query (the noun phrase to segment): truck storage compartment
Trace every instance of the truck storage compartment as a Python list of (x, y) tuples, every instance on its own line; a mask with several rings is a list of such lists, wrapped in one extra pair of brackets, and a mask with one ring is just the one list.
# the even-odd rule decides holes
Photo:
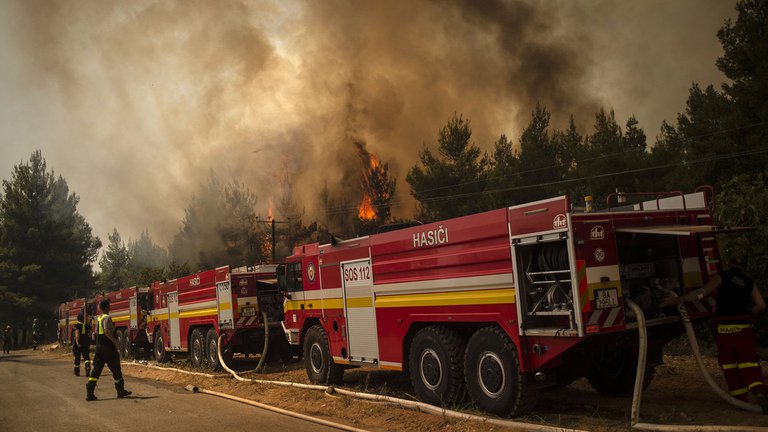
[(547, 241), (538, 237), (533, 239), (521, 239), (515, 246), (519, 286), (518, 300), (522, 314), (521, 329), (526, 332), (535, 329), (564, 329), (572, 330), (576, 328), (574, 317), (573, 276), (568, 256), (567, 239), (558, 237)]

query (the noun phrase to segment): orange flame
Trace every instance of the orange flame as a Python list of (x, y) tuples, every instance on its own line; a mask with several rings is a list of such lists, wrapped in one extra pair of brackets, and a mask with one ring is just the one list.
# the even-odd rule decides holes
[(371, 204), (371, 198), (367, 194), (364, 195), (362, 203), (360, 205), (358, 212), (358, 217), (359, 219), (368, 221), (373, 220), (376, 216)]
[[(371, 221), (377, 217), (372, 205), (372, 200), (367, 187), (363, 187), (363, 198), (358, 210), (358, 218), (362, 220)], [(363, 179), (367, 179), (369, 174), (379, 166), (378, 161), (373, 153), (369, 153), (369, 165), (364, 167)], [(367, 180), (365, 180), (364, 186), (367, 186)]]

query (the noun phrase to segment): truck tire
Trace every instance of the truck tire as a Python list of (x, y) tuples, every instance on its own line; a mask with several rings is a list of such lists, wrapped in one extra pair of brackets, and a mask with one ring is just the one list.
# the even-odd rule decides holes
[[(205, 345), (206, 349), (205, 351), (206, 357), (208, 364), (212, 370), (217, 371), (222, 370), (222, 366), (219, 360), (218, 355), (218, 335), (215, 329), (210, 328), (207, 333), (205, 339)], [(223, 352), (222, 355), (226, 359), (226, 352)]]
[(133, 355), (133, 347), (130, 338), (129, 334), (124, 333), (122, 349), (121, 354), (123, 360), (128, 361), (132, 359)]
[(451, 406), (459, 403), (465, 394), (465, 384), (463, 370), (465, 343), (458, 333), (448, 328), (440, 326), (431, 326), (420, 330), (414, 337), (411, 346), (409, 358), (410, 376), (412, 384), (417, 395), (424, 402), (441, 406)]
[(322, 326), (318, 324), (311, 327), (306, 333), (303, 345), (304, 351), (304, 358), (305, 368), (309, 379), (313, 384), (331, 385), (338, 384), (343, 380), (344, 367), (334, 363), (330, 353), (327, 335)]
[(161, 330), (155, 331), (154, 340), (154, 350), (155, 360), (159, 363), (167, 363), (170, 359), (170, 353), (167, 352), (164, 345), (164, 338)]
[(190, 360), (192, 365), (196, 368), (204, 367), (207, 363), (206, 354), (205, 336), (201, 328), (195, 328), (192, 333), (190, 339)]
[(519, 416), (530, 412), (535, 406), (537, 392), (528, 388), (526, 376), (522, 373), (516, 346), (501, 328), (494, 326), (479, 329), (468, 342), (465, 354), (465, 375), (469, 394), (478, 409), (500, 416)]
[[(604, 395), (618, 397), (627, 397), (633, 393), (637, 368), (637, 354), (624, 347), (620, 347), (613, 350), (600, 352), (593, 361), (587, 375), (587, 379), (593, 389)], [(647, 363), (643, 383), (643, 390), (649, 386), (655, 373), (655, 366)]]

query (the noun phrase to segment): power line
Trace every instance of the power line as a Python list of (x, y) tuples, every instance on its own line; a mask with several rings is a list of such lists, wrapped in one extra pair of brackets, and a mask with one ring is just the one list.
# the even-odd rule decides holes
[[(639, 168), (570, 179), (565, 179), (548, 182), (494, 189), (477, 192), (471, 192), (421, 199), (420, 202), (436, 202), (453, 200), (463, 198), (469, 198), (482, 195), (502, 192), (506, 192), (571, 183), (581, 182), (601, 178), (651, 171), (660, 169), (684, 166), (714, 161), (731, 159), (739, 157), (768, 153), (768, 146), (750, 150), (726, 154), (716, 155), (690, 160)], [(341, 214), (355, 210), (359, 207), (355, 205), (353, 206), (339, 206), (326, 208), (328, 214)], [(392, 200), (388, 205), (390, 208), (399, 206), (404, 204), (403, 200)], [(462, 183), (451, 186), (453, 188), (460, 186)]]

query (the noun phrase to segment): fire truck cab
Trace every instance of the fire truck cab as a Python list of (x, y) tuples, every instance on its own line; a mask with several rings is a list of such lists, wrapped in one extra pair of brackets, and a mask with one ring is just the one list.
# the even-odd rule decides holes
[[(616, 395), (629, 395), (634, 383), (637, 343), (636, 318), (626, 305), (630, 299), (642, 308), (649, 326), (650, 354), (645, 384), (650, 383), (655, 366), (661, 362), (661, 347), (684, 331), (674, 308), (659, 308), (659, 300), (672, 292), (681, 293), (702, 286), (720, 267), (715, 234), (730, 230), (712, 225), (707, 190), (689, 194), (657, 194), (650, 200), (612, 208), (612, 200), (632, 198), (629, 194), (610, 196), (607, 210), (575, 212), (568, 197), (564, 196), (359, 238), (298, 246), (287, 260), (279, 282), (288, 297), (284, 305), (286, 333), (290, 342), (302, 350), (307, 373), (312, 383), (339, 383), (346, 368), (362, 365), (407, 372), (420, 400), (442, 406), (456, 404), (467, 390), (477, 408), (499, 415), (521, 415), (533, 408), (539, 388), (561, 386), (585, 375), (596, 391)], [(693, 319), (711, 316), (711, 298), (686, 305)]]

